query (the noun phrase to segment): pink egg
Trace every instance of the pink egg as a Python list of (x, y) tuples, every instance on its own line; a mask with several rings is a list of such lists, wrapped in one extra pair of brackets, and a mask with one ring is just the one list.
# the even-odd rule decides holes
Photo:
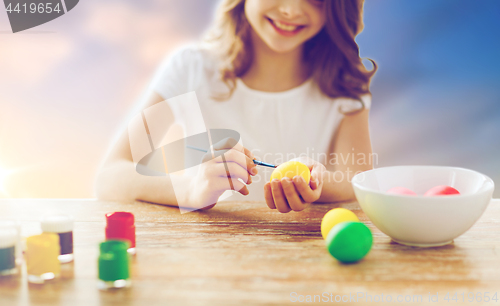
[(403, 187), (393, 187), (387, 191), (387, 193), (392, 194), (412, 195), (416, 195), (417, 194), (413, 191), (407, 188)]
[(427, 196), (434, 196), (447, 195), (460, 194), (460, 192), (454, 188), (449, 186), (443, 185), (438, 185), (440, 186), (436, 186), (428, 190), (424, 195)]

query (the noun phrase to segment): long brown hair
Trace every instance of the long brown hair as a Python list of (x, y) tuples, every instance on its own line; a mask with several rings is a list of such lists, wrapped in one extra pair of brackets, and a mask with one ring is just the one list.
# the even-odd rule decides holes
[[(374, 68), (370, 71), (365, 68), (359, 55), (359, 48), (354, 38), (362, 31), (363, 27), (362, 17), (364, 0), (325, 0), (324, 8), (326, 15), (325, 27), (316, 35), (304, 44), (304, 60), (312, 65), (314, 79), (323, 93), (331, 98), (346, 97), (361, 100), (361, 96), (370, 93), (369, 86), (371, 78), (377, 69), (376, 63), (371, 59)], [(253, 57), (250, 36), (250, 25), (246, 18), (244, 10), (245, 0), (223, 0), (218, 8), (215, 27), (209, 33), (208, 40), (217, 45), (217, 49), (222, 55), (223, 63), (220, 69), (221, 78), (230, 90), (227, 96), (231, 95), (236, 86), (236, 78), (244, 75), (250, 67)]]

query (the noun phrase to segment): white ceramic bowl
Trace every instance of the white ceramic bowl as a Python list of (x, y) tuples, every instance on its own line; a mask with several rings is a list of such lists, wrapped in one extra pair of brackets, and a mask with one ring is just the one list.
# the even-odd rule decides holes
[[(413, 246), (428, 247), (444, 245), (450, 243), (457, 237), (464, 233), (478, 220), (485, 210), (491, 199), (494, 188), (494, 182), (488, 177), (475, 171), (462, 168), (435, 166), (396, 166), (375, 169), (358, 174), (353, 177), (352, 183), (356, 197), (362, 209), (375, 226), (398, 243)], [(446, 185), (456, 188), (461, 195), (429, 196), (422, 196), (427, 190), (438, 185)], [(397, 186), (411, 188), (418, 196), (387, 194), (386, 191)]]

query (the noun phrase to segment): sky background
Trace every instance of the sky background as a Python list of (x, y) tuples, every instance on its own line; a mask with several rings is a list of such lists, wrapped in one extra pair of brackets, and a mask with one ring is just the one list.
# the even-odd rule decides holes
[[(137, 102), (164, 57), (175, 48), (198, 39), (211, 23), (217, 0), (83, 0), (69, 13), (44, 25), (12, 35), (5, 8), (0, 8), (0, 197), (16, 197), (83, 198), (93, 197), (93, 181), (100, 163), (118, 132), (123, 129), (137, 106)], [(373, 98), (370, 123), (373, 148), (378, 155), (378, 167), (411, 164), (428, 164), (466, 167), (484, 173), (500, 183), (500, 0), (424, 0), (418, 1), (370, 0), (365, 3), (365, 29), (358, 37), (361, 55), (375, 60), (379, 66), (371, 87)], [(500, 187), (493, 196), (500, 197)]]

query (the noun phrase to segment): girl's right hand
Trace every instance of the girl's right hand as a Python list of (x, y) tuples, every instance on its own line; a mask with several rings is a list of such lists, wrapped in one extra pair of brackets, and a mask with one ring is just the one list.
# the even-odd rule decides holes
[(191, 181), (188, 198), (190, 204), (199, 209), (210, 209), (215, 205), (219, 197), (227, 190), (235, 190), (244, 195), (249, 194), (248, 188), (239, 179), (250, 185), (252, 181), (251, 176), (255, 176), (258, 172), (256, 166), (253, 162), (254, 156), (249, 150), (232, 138), (227, 138), (220, 141), (212, 146), (214, 157), (211, 152), (207, 152), (204, 156), (197, 174)]

